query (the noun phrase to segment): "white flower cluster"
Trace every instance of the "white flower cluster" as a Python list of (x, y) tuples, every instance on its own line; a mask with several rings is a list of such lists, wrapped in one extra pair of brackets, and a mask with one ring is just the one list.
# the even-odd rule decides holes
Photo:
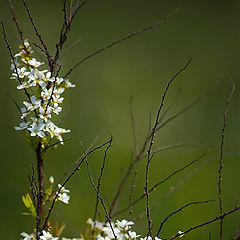
[[(123, 219), (122, 221), (117, 220), (116, 222), (111, 222), (112, 228), (111, 227), (109, 223), (106, 223), (98, 221), (94, 221), (90, 218), (89, 218), (86, 223), (90, 228), (91, 231), (87, 231), (92, 235), (94, 231), (94, 235), (91, 239), (96, 240), (114, 240), (114, 234), (117, 238), (119, 240), (153, 240), (152, 237), (149, 236), (142, 238), (135, 232), (132, 229), (134, 222)], [(56, 237), (53, 237), (49, 232), (43, 231), (43, 235), (39, 237), (42, 240), (57, 240), (60, 238)], [(34, 234), (30, 234), (30, 235), (24, 232), (20, 234), (25, 238), (20, 240), (36, 240), (36, 238)], [(63, 237), (60, 239), (65, 240), (84, 240), (85, 238), (67, 238)], [(184, 234), (184, 232), (180, 231), (178, 231), (179, 237), (180, 239)], [(163, 240), (155, 236), (154, 240)], [(87, 235), (86, 239), (89, 239)], [(113, 232), (112, 230), (113, 227)]]
[(114, 239), (114, 235), (116, 235), (117, 239), (122, 240), (135, 240), (139, 237), (141, 236), (137, 234), (137, 233), (132, 230), (132, 226), (134, 225), (134, 222), (125, 220), (119, 221), (118, 219), (116, 222), (112, 222), (112, 226), (113, 230), (112, 232), (112, 230), (111, 227), (109, 223), (107, 223), (96, 221), (95, 222), (90, 219), (90, 217), (87, 221), (87, 225), (88, 223), (93, 231), (94, 230), (96, 233), (96, 237), (93, 239), (100, 240), (109, 240)]
[(39, 67), (45, 63), (37, 61), (32, 55), (33, 51), (27, 40), (24, 41), (24, 46), (20, 46), (21, 51), (14, 56), (15, 60), (10, 67), (13, 71), (11, 79), (16, 79), (21, 84), (16, 87), (21, 90), (25, 89), (28, 93), (28, 101), (23, 101), (24, 107), (21, 108), (21, 118), (25, 121), (15, 128), (17, 130), (29, 130), (30, 136), (42, 138), (47, 137), (51, 138), (55, 137), (63, 144), (62, 134), (70, 132), (70, 131), (57, 126), (50, 120), (53, 113), (57, 115), (62, 111), (62, 107), (60, 105), (64, 99), (61, 95), (65, 90), (65, 89), (75, 87), (69, 80), (56, 76), (52, 76), (52, 73), (47, 70), (39, 70)]

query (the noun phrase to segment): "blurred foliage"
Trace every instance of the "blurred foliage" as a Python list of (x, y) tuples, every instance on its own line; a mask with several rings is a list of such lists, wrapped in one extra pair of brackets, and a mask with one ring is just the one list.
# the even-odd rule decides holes
[[(240, 95), (239, 82), (240, 2), (236, 0), (228, 1), (189, 1), (179, 13), (157, 28), (108, 50), (86, 62), (73, 72), (69, 79), (78, 86), (65, 96), (65, 115), (63, 127), (72, 129), (72, 140), (54, 150), (49, 152), (45, 166), (46, 178), (52, 175), (58, 180), (66, 170), (82, 153), (80, 141), (87, 147), (103, 127), (111, 120), (109, 128), (101, 137), (98, 144), (107, 139), (110, 131), (114, 138), (113, 145), (109, 153), (102, 184), (102, 193), (108, 204), (111, 200), (121, 177), (134, 153), (134, 148), (129, 110), (129, 98), (134, 96), (133, 105), (138, 143), (142, 145), (149, 126), (149, 113), (154, 118), (164, 88), (171, 77), (193, 56), (193, 61), (188, 69), (177, 78), (167, 97), (166, 107), (170, 104), (181, 86), (182, 92), (168, 115), (172, 115), (204, 93), (223, 75), (223, 80), (216, 90), (193, 108), (161, 130), (156, 137), (156, 147), (181, 142), (199, 145), (209, 145), (217, 147), (209, 152), (207, 162), (196, 171), (183, 186), (178, 189), (164, 201), (152, 212), (153, 222), (156, 229), (166, 215), (189, 202), (198, 200), (217, 199), (217, 176), (218, 160), (225, 103), (231, 88), (228, 75), (231, 74), (236, 83), (237, 88), (231, 103), (226, 130), (226, 146), (236, 146), (225, 148), (224, 156), (223, 183), (223, 200), (224, 210), (232, 208), (240, 195), (238, 186), (239, 178), (239, 99)], [(2, 83), (0, 92), (1, 114), (0, 123), (2, 135), (0, 147), (1, 155), (1, 237), (7, 239), (17, 239), (22, 231), (30, 232), (33, 226), (32, 218), (20, 215), (25, 208), (20, 198), (29, 188), (28, 176), (31, 172), (31, 161), (35, 158), (30, 148), (24, 141), (24, 137), (13, 129), (20, 121), (19, 113), (7, 94), (11, 95), (20, 104), (22, 100), (21, 92), (16, 90), (16, 83), (10, 79), (10, 58), (2, 37), (0, 43)], [(89, 0), (75, 19), (66, 45), (66, 49), (79, 39), (79, 43), (64, 53), (62, 60), (62, 73), (84, 56), (127, 34), (151, 24), (166, 15), (181, 4), (181, 1), (132, 0), (132, 1)], [(90, 184), (85, 167), (83, 167), (67, 186), (71, 191), (70, 205), (56, 209), (53, 218), (66, 223), (65, 236), (74, 237), (85, 229), (85, 221), (94, 214), (95, 193)], [(29, 4), (37, 26), (44, 39), (53, 53), (62, 23), (61, 1), (32, 0)], [(163, 178), (205, 151), (203, 148), (181, 147), (162, 152), (154, 157), (150, 171), (151, 176), (150, 185)], [(190, 207), (169, 220), (162, 232), (170, 237), (177, 232), (216, 216), (218, 212), (217, 204), (213, 203), (208, 205)], [(1, 2), (1, 20), (5, 23), (10, 43), (14, 52), (18, 51), (19, 40), (6, 0)], [(21, 1), (13, 1), (26, 38), (33, 42), (37, 41)], [(192, 167), (157, 189), (151, 196), (151, 203), (156, 202), (191, 171)], [(231, 239), (240, 224), (239, 212), (224, 220), (224, 239)], [(93, 176), (98, 177), (103, 152), (92, 154), (89, 160)], [(143, 193), (145, 160), (141, 164), (134, 196)], [(205, 228), (183, 238), (188, 239), (205, 239), (209, 236)], [(116, 208), (123, 207), (128, 203), (129, 186), (123, 191)], [(134, 210), (133, 215), (123, 214), (118, 218), (132, 218), (144, 211), (144, 200)], [(143, 217), (136, 225), (136, 230), (142, 234), (146, 233), (146, 221)], [(218, 234), (218, 222), (207, 227), (212, 231), (214, 240)]]

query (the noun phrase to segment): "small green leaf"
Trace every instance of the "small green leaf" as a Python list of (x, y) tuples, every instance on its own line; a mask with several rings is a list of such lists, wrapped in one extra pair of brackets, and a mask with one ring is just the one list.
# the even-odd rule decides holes
[(22, 213), (25, 215), (33, 215), (31, 216), (35, 217), (37, 216), (36, 211), (36, 209), (30, 196), (27, 192), (25, 196), (23, 194), (22, 199), (22, 200), (27, 209), (31, 212), (29, 213)]

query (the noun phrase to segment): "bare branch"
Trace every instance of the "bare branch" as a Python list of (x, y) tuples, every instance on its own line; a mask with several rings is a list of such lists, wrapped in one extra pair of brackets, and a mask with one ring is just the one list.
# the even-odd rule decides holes
[[(109, 211), (111, 217), (113, 214), (113, 212), (117, 201), (121, 191), (125, 184), (128, 178), (131, 174), (133, 168), (137, 162), (141, 160), (146, 148), (148, 143), (150, 140), (152, 135), (152, 131), (151, 131), (146, 138), (146, 139), (138, 155), (133, 159), (128, 168), (125, 174), (122, 178), (115, 194), (112, 202), (110, 206), (110, 210)], [(191, 59), (190, 59), (186, 65), (175, 74), (169, 82), (168, 86), (166, 87), (169, 87), (169, 85), (181, 72), (185, 70), (190, 63)]]
[(170, 240), (172, 240), (180, 237), (184, 235), (185, 234), (187, 234), (192, 231), (205, 226), (217, 221), (223, 219), (227, 216), (232, 214), (240, 209), (240, 207), (235, 207), (235, 208), (229, 211), (230, 212), (225, 212), (225, 213), (220, 215), (220, 216), (215, 217), (215, 218), (210, 220), (203, 223), (190, 228), (181, 233), (179, 233), (176, 235), (171, 237)]
[(163, 18), (159, 21), (145, 28), (138, 31), (132, 33), (120, 39), (115, 41), (108, 45), (94, 52), (87, 56), (82, 59), (71, 68), (64, 76), (64, 78), (65, 78), (72, 73), (73, 70), (83, 63), (96, 55), (101, 53), (106, 50), (120, 43), (138, 35), (150, 30), (165, 22), (171, 17), (175, 15), (181, 8), (182, 7), (178, 7), (169, 14)]
[[(174, 176), (186, 169), (206, 156), (207, 152), (206, 150), (206, 152), (202, 154), (197, 158), (193, 160), (187, 164), (183, 167), (179, 168), (181, 169), (176, 170), (169, 175), (165, 178), (152, 186), (149, 190), (149, 194), (150, 193), (153, 191), (155, 191), (158, 186), (164, 183), (170, 179)], [(116, 212), (116, 213), (112, 215), (115, 216), (128, 210), (128, 209), (136, 204), (146, 196), (146, 193), (143, 193), (142, 195), (137, 198), (132, 202), (131, 206), (129, 206)]]
[(146, 213), (147, 217), (148, 229), (150, 235), (152, 238), (152, 230), (151, 225), (152, 221), (150, 216), (149, 199), (149, 191), (148, 187), (149, 177), (149, 169), (152, 158), (153, 158), (152, 149), (154, 142), (154, 138), (159, 124), (159, 120), (162, 108), (163, 108), (166, 96), (167, 96), (167, 93), (171, 85), (177, 76), (185, 70), (189, 65), (192, 59), (191, 57), (190, 60), (172, 77), (168, 83), (162, 96), (162, 98), (157, 114), (156, 118), (155, 123), (150, 136), (151, 136), (149, 146), (147, 153), (147, 160), (145, 178), (145, 188), (144, 186), (146, 197)]
[[(117, 237), (113, 228), (111, 219), (109, 215), (108, 211), (105, 205), (104, 201), (99, 192), (97, 188), (94, 183), (93, 179), (91, 175), (90, 168), (86, 157), (85, 159), (85, 163), (86, 161), (88, 173), (91, 184), (93, 187), (97, 195), (97, 197), (100, 201), (104, 210), (106, 215), (105, 216), (107, 220), (108, 221), (112, 232), (115, 239), (116, 240), (117, 240)], [(109, 143), (108, 147), (111, 143), (112, 139), (112, 136), (109, 142)]]
[[(171, 187), (169, 191), (156, 202), (151, 206), (150, 210), (151, 210), (159, 206), (159, 204), (163, 202), (165, 200), (173, 193), (179, 188), (184, 185), (187, 180), (198, 171), (200, 167), (201, 167), (205, 164), (207, 160), (202, 162), (189, 173), (178, 183), (174, 186)], [(135, 222), (139, 220), (145, 215), (146, 211), (144, 211), (136, 217), (134, 219)]]
[(46, 215), (45, 221), (42, 228), (40, 232), (46, 228), (48, 220), (54, 207), (56, 201), (59, 193), (60, 193), (62, 189), (68, 182), (73, 176), (80, 168), (80, 167), (88, 156), (94, 152), (109, 144), (111, 140), (111, 139), (101, 145), (97, 147), (96, 147), (85, 154), (84, 155), (81, 159), (80, 161), (71, 173), (66, 179), (63, 183), (61, 187), (58, 191), (56, 195), (53, 200), (48, 212), (47, 217)]
[(8, 0), (8, 1), (10, 8), (13, 19), (14, 23), (15, 22), (17, 30), (19, 34), (20, 38), (21, 41), (24, 42), (23, 31), (21, 29), (19, 22), (17, 18), (17, 15), (13, 5), (12, 0)]
[[(232, 84), (232, 89), (230, 94), (227, 100), (223, 120), (223, 124), (221, 138), (220, 154), (219, 159), (218, 179), (218, 190), (219, 208), (219, 213), (221, 216), (223, 212), (222, 193), (222, 178), (223, 160), (223, 152), (225, 136), (226, 122), (226, 120), (229, 108), (229, 105), (235, 90), (235, 84), (230, 75), (230, 80)], [(219, 230), (219, 234), (220, 240), (224, 239), (223, 238), (223, 218), (221, 218), (219, 224), (220, 229)]]
[(184, 113), (192, 108), (198, 103), (204, 99), (213, 92), (220, 83), (222, 80), (222, 76), (221, 76), (208, 91), (201, 96), (199, 97), (194, 101), (185, 107), (177, 113), (170, 117), (159, 125), (157, 129), (158, 132), (161, 128), (162, 128), (167, 124), (173, 120), (180, 116)]
[(46, 44), (43, 40), (42, 37), (39, 32), (36, 26), (33, 18), (30, 11), (29, 7), (27, 5), (26, 0), (23, 0), (23, 3), (28, 15), (30, 21), (35, 32), (35, 33), (42, 45), (47, 58), (51, 73), (53, 73), (54, 72), (55, 64), (52, 58), (52, 57), (49, 52)]
[(170, 214), (166, 217), (164, 219), (161, 223), (158, 231), (156, 235), (158, 238), (161, 231), (163, 226), (168, 219), (177, 213), (181, 211), (187, 207), (192, 205), (203, 204), (209, 203), (214, 201), (216, 200), (205, 200), (207, 201), (203, 201), (191, 202), (187, 204), (186, 204)]
[[(102, 164), (99, 177), (98, 180), (97, 188), (97, 192), (101, 192), (100, 191), (101, 182), (105, 166), (106, 162), (107, 154), (112, 145), (112, 136), (111, 138), (111, 142), (110, 140), (109, 144), (106, 149), (104, 153), (103, 161)], [(93, 221), (95, 222), (96, 220), (96, 218), (98, 210), (99, 201), (99, 197), (97, 195), (95, 208)]]
[[(110, 124), (111, 121), (110, 121), (105, 125), (107, 126), (104, 126), (96, 136), (88, 147), (86, 151), (87, 152), (88, 152), (92, 149), (95, 144), (99, 139), (100, 137), (104, 132)], [(79, 165), (79, 163), (84, 156), (84, 152), (74, 163), (72, 163), (65, 173), (63, 175), (58, 182), (62, 182), (65, 177), (66, 179), (66, 177), (74, 168), (78, 163)]]

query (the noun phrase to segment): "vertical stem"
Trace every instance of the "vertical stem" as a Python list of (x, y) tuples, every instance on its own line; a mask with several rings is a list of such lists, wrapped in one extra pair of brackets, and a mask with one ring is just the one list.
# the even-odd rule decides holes
[(38, 178), (38, 191), (37, 208), (37, 212), (36, 225), (37, 235), (37, 239), (39, 239), (38, 232), (39, 234), (41, 220), (43, 212), (43, 183), (44, 179), (43, 166), (43, 159), (41, 153), (41, 142), (39, 142), (37, 146), (35, 151), (36, 153), (37, 166)]

